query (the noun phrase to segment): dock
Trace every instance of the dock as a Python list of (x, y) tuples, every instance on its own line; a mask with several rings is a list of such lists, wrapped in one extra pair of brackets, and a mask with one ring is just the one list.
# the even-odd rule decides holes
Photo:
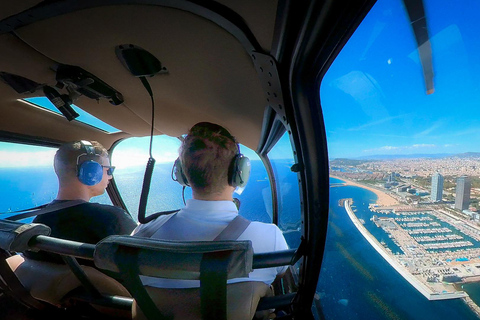
[(442, 292), (435, 291), (425, 283), (411, 273), (385, 249), (383, 245), (372, 236), (355, 215), (351, 207), (353, 201), (350, 199), (344, 199), (344, 205), (348, 215), (356, 227), (364, 237), (381, 256), (405, 279), (424, 296), (429, 300), (442, 300), (463, 298), (467, 298), (468, 296), (467, 292), (461, 291), (448, 292), (445, 290), (440, 291)]

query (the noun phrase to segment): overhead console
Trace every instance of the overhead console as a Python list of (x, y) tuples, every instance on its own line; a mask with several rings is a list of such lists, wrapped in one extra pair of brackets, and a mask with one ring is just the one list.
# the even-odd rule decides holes
[[(7, 84), (20, 94), (33, 93), (39, 89), (43, 89), (43, 93), (62, 114), (70, 121), (79, 116), (73, 109), (71, 105), (77, 98), (83, 95), (93, 100), (107, 99), (112, 105), (118, 105), (124, 102), (123, 95), (112, 87), (91, 73), (77, 66), (58, 64), (56, 68), (56, 88), (38, 83), (25, 77), (5, 72), (0, 72), (0, 78)], [(65, 89), (66, 93), (58, 92)]]

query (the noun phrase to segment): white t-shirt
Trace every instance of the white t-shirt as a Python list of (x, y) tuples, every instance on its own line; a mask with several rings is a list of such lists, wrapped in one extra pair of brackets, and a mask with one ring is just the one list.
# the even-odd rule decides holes
[[(234, 218), (238, 215), (238, 211), (234, 203), (230, 201), (208, 201), (188, 199), (185, 207), (173, 216), (169, 215), (159, 217), (150, 223), (138, 226), (131, 234), (142, 236), (142, 229), (148, 228), (152, 238), (166, 240), (193, 241), (210, 241), (216, 238)], [(289, 249), (281, 230), (274, 224), (269, 224), (258, 222), (252, 222), (237, 240), (251, 240), (254, 253), (260, 253), (271, 252)], [(262, 281), (269, 285), (273, 282), (276, 276), (286, 271), (286, 266), (271, 268), (257, 269), (250, 273), (248, 278), (229, 279), (227, 283), (233, 283), (247, 281)], [(187, 280), (165, 279), (142, 276), (143, 285), (165, 288), (186, 288), (199, 287), (199, 280)], [(168, 226), (160, 228), (167, 220)]]

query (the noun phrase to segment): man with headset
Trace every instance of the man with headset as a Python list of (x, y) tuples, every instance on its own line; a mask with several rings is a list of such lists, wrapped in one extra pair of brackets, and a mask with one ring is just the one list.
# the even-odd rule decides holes
[[(54, 167), (59, 183), (59, 188), (56, 199), (45, 208), (50, 212), (40, 213), (32, 222), (45, 224), (51, 228), (51, 236), (64, 239), (94, 244), (110, 235), (123, 234), (130, 234), (137, 224), (128, 213), (118, 207), (89, 202), (92, 197), (103, 194), (112, 176), (114, 167), (110, 166), (110, 163), (107, 150), (99, 143), (95, 141), (77, 141), (63, 144), (55, 154)], [(62, 261), (56, 256), (47, 256), (43, 253), (27, 252), (27, 257), (36, 259)]]
[[(250, 172), (250, 161), (241, 154), (236, 139), (224, 128), (215, 124), (203, 122), (197, 124), (191, 128), (181, 145), (174, 170), (176, 179), (180, 184), (191, 187), (193, 199), (187, 200), (186, 206), (177, 213), (161, 216), (146, 224), (141, 225), (134, 230), (133, 235), (166, 240), (203, 241), (220, 240), (219, 235), (223, 236), (222, 240), (251, 240), (254, 252), (259, 253), (286, 250), (288, 246), (282, 233), (276, 225), (257, 222), (246, 222), (240, 231), (229, 228), (238, 218), (238, 210), (233, 200), (233, 193), (236, 187), (242, 187), (246, 185)], [(286, 267), (255, 269), (248, 278), (232, 279), (227, 283), (252, 282), (262, 282), (269, 286), (277, 276), (285, 272)], [(191, 288), (198, 287), (198, 281), (192, 280), (182, 280), (142, 277), (143, 284), (150, 287), (163, 288)], [(230, 237), (225, 232), (234, 231), (237, 235)]]

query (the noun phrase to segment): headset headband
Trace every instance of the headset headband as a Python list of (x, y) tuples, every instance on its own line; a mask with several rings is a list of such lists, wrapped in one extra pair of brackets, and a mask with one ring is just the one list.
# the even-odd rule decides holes
[(86, 150), (87, 154), (92, 155), (96, 155), (95, 150), (95, 148), (90, 141), (82, 140), (80, 142), (84, 148)]
[(84, 140), (80, 140), (81, 145), (85, 151), (85, 153), (82, 153), (77, 156), (77, 160), (76, 163), (78, 167), (80, 165), (79, 161), (80, 157), (85, 156), (98, 157), (101, 155), (96, 154), (95, 149), (91, 142)]

